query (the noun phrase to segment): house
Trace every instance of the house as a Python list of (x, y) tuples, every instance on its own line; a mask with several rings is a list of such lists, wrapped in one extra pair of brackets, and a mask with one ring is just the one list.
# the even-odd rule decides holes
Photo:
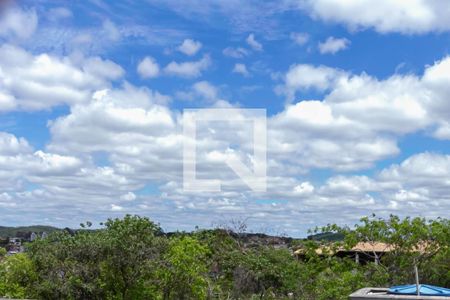
[(381, 257), (385, 254), (392, 251), (394, 247), (388, 244), (380, 242), (360, 242), (350, 249), (341, 248), (337, 251), (336, 256), (341, 257), (350, 257), (354, 259), (356, 263), (361, 263), (363, 264), (372, 261), (377, 264), (379, 263)]
[(20, 247), (21, 245), (21, 238), (15, 237), (10, 237), (9, 240), (9, 245), (18, 246)]
[[(321, 246), (315, 249), (315, 253), (320, 256), (327, 256), (346, 257), (354, 259), (356, 263), (364, 264), (371, 261), (377, 264), (380, 262), (381, 257), (387, 253), (400, 249), (397, 246), (381, 242), (358, 242), (355, 246), (348, 248), (331, 243), (326, 245)], [(436, 246), (433, 243), (423, 242), (406, 251), (421, 253), (431, 253)], [(305, 248), (301, 248), (293, 252), (300, 259), (305, 258), (307, 250)]]
[(24, 251), (24, 247), (22, 244), (22, 239), (18, 237), (10, 237), (8, 243), (7, 247), (6, 245), (7, 251), (8, 249), (7, 255), (11, 255), (23, 252)]
[[(335, 247), (334, 248), (332, 244), (319, 247), (320, 248), (315, 249), (315, 253), (320, 256), (326, 256), (349, 257), (354, 259), (356, 263), (360, 263), (363, 264), (372, 261), (378, 264), (380, 259), (385, 253), (391, 252), (394, 248), (393, 246), (385, 243), (379, 242), (359, 242), (353, 247), (349, 249), (342, 246)], [(293, 253), (299, 258), (305, 257), (306, 253), (306, 249), (300, 248)]]

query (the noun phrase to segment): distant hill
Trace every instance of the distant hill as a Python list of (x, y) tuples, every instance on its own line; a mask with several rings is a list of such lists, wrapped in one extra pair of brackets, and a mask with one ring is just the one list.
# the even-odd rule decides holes
[[(24, 226), (14, 227), (0, 226), (0, 239), (4, 239), (8, 237), (29, 237), (31, 232), (40, 233), (44, 232), (49, 233), (56, 231), (63, 230), (68, 230), (69, 232), (73, 232), (78, 231), (65, 228), (63, 229), (55, 227), (42, 225), (34, 225), (30, 226)], [(269, 236), (269, 235), (258, 233), (244, 233), (241, 237), (245, 242), (254, 243), (258, 241), (264, 241), (264, 243), (285, 243), (287, 244), (294, 240), (302, 240), (288, 237)], [(308, 240), (327, 241), (339, 241), (343, 240), (344, 236), (339, 233), (334, 233), (328, 232), (326, 233), (322, 233), (311, 235), (307, 237)], [(165, 234), (169, 236), (173, 235), (180, 234), (179, 232), (169, 232)], [(236, 233), (231, 233), (231, 235), (236, 236)], [(91, 230), (90, 228), (85, 230)]]
[(324, 241), (333, 242), (337, 241), (341, 241), (344, 239), (344, 235), (340, 233), (337, 233), (328, 232), (324, 233), (321, 233), (313, 235), (308, 236), (307, 239), (309, 240)]
[(4, 226), (0, 226), (0, 238), (15, 237), (25, 237), (25, 235), (29, 235), (31, 232), (40, 233), (45, 232), (50, 233), (61, 229), (54, 227), (50, 226), (38, 225), (34, 225), (32, 226), (8, 227)]

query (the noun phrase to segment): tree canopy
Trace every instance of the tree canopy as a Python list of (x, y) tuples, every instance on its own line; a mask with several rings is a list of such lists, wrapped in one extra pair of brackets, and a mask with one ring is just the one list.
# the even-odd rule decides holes
[[(351, 292), (364, 286), (387, 286), (414, 282), (414, 266), (418, 266), (420, 282), (450, 287), (450, 222), (445, 219), (401, 218), (394, 216), (385, 219), (372, 216), (364, 218), (354, 227), (343, 227), (332, 224), (315, 230), (316, 233), (327, 233), (321, 236), (343, 237), (325, 240), (313, 238), (293, 241), (284, 248), (279, 248), (266, 244), (247, 244), (243, 242), (244, 233), (237, 234), (225, 229), (200, 230), (190, 233), (165, 234), (158, 225), (147, 218), (128, 215), (121, 219), (108, 219), (102, 229), (91, 230), (91, 223), (82, 224), (81, 229), (57, 231), (27, 244), (25, 253), (8, 256), (0, 251), (0, 296), (22, 298), (49, 299), (268, 299), (346, 299)], [(361, 242), (366, 243), (383, 243), (391, 248), (371, 262), (358, 263), (351, 257), (334, 255), (337, 249), (350, 249)], [(301, 260), (292, 253), (300, 247), (303, 254)]]

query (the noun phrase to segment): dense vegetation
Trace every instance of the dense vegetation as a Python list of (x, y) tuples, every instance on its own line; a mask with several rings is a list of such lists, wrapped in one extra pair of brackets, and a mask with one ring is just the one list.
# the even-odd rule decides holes
[[(428, 220), (417, 218), (400, 219), (394, 216), (386, 220), (373, 217), (363, 219), (359, 225), (351, 229), (330, 225), (318, 231), (338, 234), (344, 240), (327, 245), (331, 253), (319, 256), (315, 251), (323, 242), (312, 239), (290, 244), (291, 249), (279, 249), (266, 245), (249, 246), (242, 242), (242, 236), (223, 229), (201, 230), (188, 234), (182, 233), (165, 235), (159, 226), (146, 218), (127, 216), (123, 219), (109, 219), (101, 230), (58, 231), (27, 245), (27, 252), (1, 258), (0, 266), (0, 295), (19, 298), (58, 299), (346, 299), (352, 291), (365, 286), (388, 286), (394, 284), (414, 282), (413, 265), (419, 265), (421, 282), (450, 287), (450, 222), (444, 219)], [(342, 258), (331, 255), (333, 248), (341, 247), (349, 248), (360, 242), (384, 242), (395, 246), (394, 250), (380, 258), (380, 263), (356, 264), (352, 258)], [(303, 249), (301, 260), (292, 254), (292, 247)]]
[(30, 232), (40, 233), (44, 232), (49, 233), (59, 230), (59, 229), (51, 226), (36, 225), (32, 226), (10, 227), (0, 226), (0, 238), (13, 237), (22, 237), (29, 236)]

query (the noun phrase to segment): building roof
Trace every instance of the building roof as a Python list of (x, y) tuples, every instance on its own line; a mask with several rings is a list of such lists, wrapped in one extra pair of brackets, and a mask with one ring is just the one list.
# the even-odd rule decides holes
[[(333, 255), (339, 253), (349, 252), (354, 253), (387, 253), (395, 250), (396, 247), (394, 245), (381, 242), (358, 242), (356, 245), (349, 249), (342, 246), (335, 247), (331, 244), (323, 245), (317, 248), (315, 251), (317, 255)], [(424, 242), (419, 244), (410, 251), (414, 252), (418, 252), (422, 253), (429, 252), (431, 243)], [(300, 248), (293, 253), (296, 255), (302, 255), (306, 254), (306, 248)]]
[(394, 247), (392, 245), (380, 242), (359, 242), (353, 247), (349, 250), (342, 249), (344, 250), (341, 251), (360, 252), (388, 252), (392, 251)]
[[(332, 255), (341, 252), (369, 253), (373, 252), (380, 253), (391, 252), (394, 248), (393, 246), (385, 243), (379, 242), (359, 242), (353, 247), (349, 249), (342, 246), (336, 247), (338, 248), (333, 248), (332, 245), (325, 245), (318, 248), (315, 251), (317, 255), (324, 255), (328, 254)], [(295, 251), (294, 254), (299, 255), (303, 255), (307, 251), (303, 248), (302, 248)]]

